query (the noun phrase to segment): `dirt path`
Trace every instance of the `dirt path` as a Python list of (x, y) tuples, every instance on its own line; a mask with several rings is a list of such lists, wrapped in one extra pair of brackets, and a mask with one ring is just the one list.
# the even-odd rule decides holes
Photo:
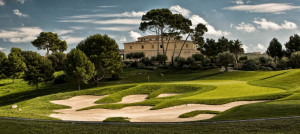
[[(150, 110), (151, 106), (135, 106), (127, 107), (120, 109), (113, 110), (107, 109), (94, 109), (82, 111), (75, 111), (79, 109), (95, 105), (97, 105), (92, 103), (105, 96), (78, 96), (65, 100), (51, 101), (52, 103), (71, 106), (73, 108), (69, 109), (56, 110), (53, 112), (58, 112), (61, 114), (51, 114), (50, 117), (58, 118), (63, 120), (86, 121), (102, 121), (109, 117), (129, 117), (131, 122), (174, 122), (193, 121), (209, 119), (216, 115), (212, 114), (201, 114), (195, 117), (189, 118), (178, 118), (179, 115), (192, 111), (197, 110), (207, 110), (220, 111), (224, 111), (233, 107), (246, 104), (263, 102), (261, 101), (239, 101), (221, 105), (214, 105), (194, 104), (190, 104), (177, 106), (156, 110)], [(148, 96), (144, 95), (131, 95), (123, 98), (121, 103), (129, 103), (142, 101)]]

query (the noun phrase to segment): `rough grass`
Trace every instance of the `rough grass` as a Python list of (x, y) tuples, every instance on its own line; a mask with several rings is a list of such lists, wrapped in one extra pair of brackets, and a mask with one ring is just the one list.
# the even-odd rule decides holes
[(203, 110), (196, 110), (194, 111), (193, 111), (186, 113), (180, 115), (179, 118), (187, 118), (194, 117), (200, 114), (218, 114), (222, 112), (217, 111)]
[(226, 133), (231, 134), (256, 134), (277, 133), (294, 134), (299, 133), (300, 129), (300, 118), (294, 119), (285, 119), (277, 120), (257, 121), (246, 122), (224, 123), (200, 123), (195, 124), (191, 123), (183, 124), (130, 124), (123, 123), (119, 124), (82, 124), (58, 122), (29, 121), (15, 120), (0, 119), (0, 133), (3, 134), (95, 134), (128, 133), (133, 134), (148, 133), (179, 134), (203, 133), (218, 134)]
[(104, 120), (102, 121), (105, 122), (130, 122), (130, 119), (126, 117), (110, 117)]

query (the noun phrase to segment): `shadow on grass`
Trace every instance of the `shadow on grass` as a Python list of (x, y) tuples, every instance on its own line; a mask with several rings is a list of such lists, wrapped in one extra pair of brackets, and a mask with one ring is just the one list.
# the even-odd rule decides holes
[[(0, 97), (0, 107), (3, 106), (14, 104), (18, 102), (19, 102), (42, 96), (58, 93), (61, 93), (71, 91), (76, 91), (77, 89), (77, 87), (71, 84), (67, 83), (68, 84), (64, 84), (56, 85), (51, 84), (41, 87), (40, 89), (34, 90), (30, 90), (28, 91), (15, 93), (3, 96)], [(82, 90), (87, 89), (92, 87), (92, 84), (87, 85), (83, 86)]]
[(205, 75), (191, 79), (192, 80), (197, 80), (209, 77), (215, 76), (223, 73), (224, 72), (216, 72), (214, 73)]

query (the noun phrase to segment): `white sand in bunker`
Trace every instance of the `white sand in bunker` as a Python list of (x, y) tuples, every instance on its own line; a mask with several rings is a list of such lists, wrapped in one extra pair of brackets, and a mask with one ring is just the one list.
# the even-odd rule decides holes
[(157, 98), (166, 97), (178, 95), (180, 94), (170, 93), (163, 93), (165, 94), (161, 94), (157, 96)]
[[(216, 105), (194, 104), (190, 104), (177, 106), (156, 110), (150, 110), (151, 106), (132, 106), (114, 110), (106, 109), (94, 109), (82, 111), (77, 111), (75, 110), (95, 105), (94, 102), (99, 99), (103, 98), (105, 96), (79, 96), (64, 100), (51, 101), (52, 103), (70, 106), (73, 108), (67, 109), (56, 110), (53, 112), (59, 112), (59, 114), (51, 114), (50, 117), (58, 118), (64, 120), (87, 121), (102, 121), (109, 117), (129, 117), (131, 122), (176, 122), (193, 121), (209, 119), (216, 115), (212, 114), (201, 114), (197, 116), (190, 118), (178, 118), (181, 114), (197, 110), (203, 110), (224, 111), (233, 107), (246, 104), (264, 102), (262, 101), (239, 101), (221, 105)], [(127, 103), (143, 101), (148, 96), (144, 95), (129, 95), (131, 96), (124, 97), (120, 103)], [(143, 98), (143, 100), (140, 99)]]
[(147, 95), (131, 95), (123, 97), (121, 102), (117, 102), (120, 103), (131, 103), (140, 102), (146, 100), (146, 98), (149, 96)]

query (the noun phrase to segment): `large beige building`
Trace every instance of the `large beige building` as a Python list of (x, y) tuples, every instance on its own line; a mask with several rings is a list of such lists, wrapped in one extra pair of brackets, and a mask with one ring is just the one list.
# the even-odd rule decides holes
[[(139, 36), (138, 41), (132, 42), (124, 43), (124, 50), (123, 54), (126, 55), (127, 53), (138, 52), (144, 52), (145, 56), (149, 58), (153, 57), (151, 56), (156, 56), (158, 51), (161, 55), (163, 52), (163, 50), (162, 45), (160, 40), (161, 38), (157, 39), (157, 35), (150, 35), (148, 36), (140, 37)], [(176, 41), (176, 46), (175, 43), (175, 38), (171, 38), (170, 41), (166, 36), (164, 39), (164, 46), (166, 51), (167, 49), (167, 53), (166, 54), (168, 58), (168, 61), (172, 61), (171, 60), (173, 54), (174, 48), (175, 46), (175, 50), (174, 57), (178, 56), (179, 53), (182, 46), (184, 42), (185, 41), (181, 39)], [(185, 58), (190, 57), (194, 54), (200, 52), (197, 50), (197, 46), (191, 41), (187, 41), (183, 47), (180, 57), (184, 57)], [(159, 47), (158, 49), (158, 45), (157, 41), (159, 41)], [(169, 40), (169, 44), (167, 47), (168, 41)]]

